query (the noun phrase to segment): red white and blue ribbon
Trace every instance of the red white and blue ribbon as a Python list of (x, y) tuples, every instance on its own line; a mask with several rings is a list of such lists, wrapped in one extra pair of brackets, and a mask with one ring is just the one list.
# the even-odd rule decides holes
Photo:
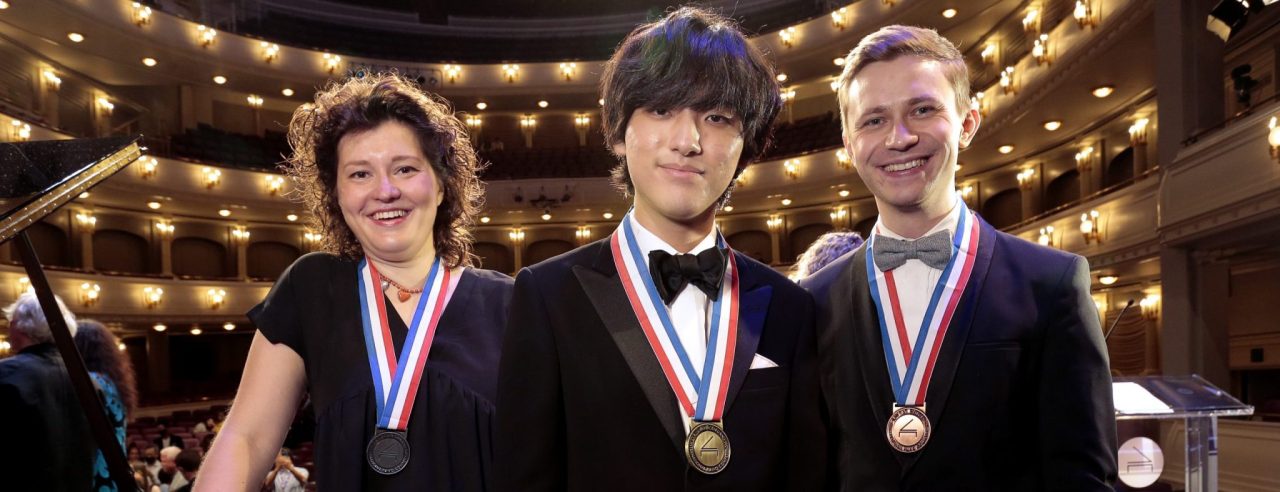
[(961, 201), (957, 206), (962, 207), (956, 230), (953, 236), (951, 258), (934, 287), (918, 333), (913, 342), (909, 336), (899, 300), (899, 289), (894, 280), (893, 271), (881, 272), (874, 266), (875, 234), (871, 235), (866, 254), (866, 265), (871, 293), (877, 310), (886, 360), (897, 405), (923, 406), (938, 353), (958, 304), (968, 283), (977, 254), (980, 235), (978, 222), (972, 212)]
[(364, 338), (374, 383), (378, 398), (378, 428), (406, 430), (424, 368), (440, 319), (461, 277), (443, 266), (438, 257), (433, 263), (417, 306), (399, 357), (395, 356), (394, 345), (388, 322), (388, 311), (380, 283), (381, 278), (373, 264), (364, 259), (359, 263), (358, 276)]
[(737, 341), (739, 302), (739, 282), (734, 253), (727, 248), (722, 237), (717, 236), (717, 246), (726, 248), (728, 254), (722, 287), (719, 295), (711, 304), (711, 319), (705, 359), (701, 361), (691, 360), (675, 329), (667, 306), (661, 299), (646, 266), (644, 253), (637, 247), (629, 212), (610, 239), (613, 259), (629, 301), (643, 331), (663, 370), (665, 376), (685, 412), (697, 422), (722, 421)]

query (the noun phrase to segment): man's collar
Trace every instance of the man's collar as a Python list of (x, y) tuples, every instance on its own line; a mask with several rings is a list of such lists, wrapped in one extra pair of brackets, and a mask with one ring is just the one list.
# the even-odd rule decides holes
[[(964, 208), (961, 201), (958, 197), (949, 212), (931, 228), (919, 237), (923, 237), (940, 231), (947, 230), (953, 235), (959, 221), (960, 214)], [(872, 233), (894, 239), (913, 240), (919, 238), (907, 238), (889, 229), (883, 222), (883, 218), (878, 218)]]
[[(673, 255), (681, 253), (678, 250), (647, 229), (635, 217), (635, 213), (627, 214), (635, 235), (636, 245), (643, 253), (646, 265), (648, 261), (648, 251), (661, 250)], [(687, 253), (696, 254), (715, 246), (718, 228), (713, 227), (712, 231), (699, 241), (695, 247)]]

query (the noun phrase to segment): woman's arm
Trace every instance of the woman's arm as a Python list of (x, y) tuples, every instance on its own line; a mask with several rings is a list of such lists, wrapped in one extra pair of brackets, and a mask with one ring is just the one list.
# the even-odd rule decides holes
[(294, 350), (283, 344), (273, 344), (260, 333), (255, 333), (237, 395), (221, 431), (216, 437), (195, 485), (195, 491), (258, 490), (269, 465), (278, 452), (295, 413), (305, 387), (305, 373), (303, 360)]

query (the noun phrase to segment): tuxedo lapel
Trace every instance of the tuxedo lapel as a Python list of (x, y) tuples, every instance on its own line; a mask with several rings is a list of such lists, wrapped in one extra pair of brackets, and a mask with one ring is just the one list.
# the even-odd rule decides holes
[[(970, 278), (940, 347), (926, 395), (926, 413), (934, 428), (943, 425), (965, 425), (965, 422), (943, 422), (943, 413), (955, 378), (955, 374), (963, 353), (973, 322), (976, 317), (976, 309), (991, 261), (997, 236), (995, 229), (978, 217), (979, 231), (979, 245)], [(909, 456), (904, 468), (904, 474), (909, 471), (920, 455), (929, 451), (927, 444), (922, 451)]]
[(680, 412), (676, 398), (640, 325), (629, 301), (614, 264), (608, 239), (600, 242), (600, 252), (594, 265), (590, 268), (579, 265), (573, 267), (574, 273), (646, 396), (677, 452), (682, 449), (685, 438), (684, 426), (679, 418)]
[(858, 361), (871, 410), (878, 424), (886, 425), (895, 400), (892, 390), (885, 357), (877, 310), (871, 295), (867, 278), (866, 257), (866, 247), (856, 250), (851, 260), (850, 268), (846, 269), (847, 277), (841, 279), (841, 283), (849, 286), (850, 296), (846, 298), (852, 300), (847, 309), (841, 309), (847, 321), (836, 326), (846, 326), (856, 351), (853, 355)]
[[(763, 331), (773, 288), (768, 285), (757, 285), (758, 280), (749, 268), (740, 268), (740, 290), (737, 340), (725, 408), (726, 412), (731, 409), (734, 401), (746, 377), (757, 350), (760, 337)], [(746, 264), (743, 260), (738, 266)]]

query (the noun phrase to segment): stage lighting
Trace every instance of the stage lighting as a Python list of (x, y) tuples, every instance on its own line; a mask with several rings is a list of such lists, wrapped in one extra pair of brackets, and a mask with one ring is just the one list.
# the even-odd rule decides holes
[[(1222, 0), (1210, 12), (1207, 23), (1207, 29), (1226, 42), (1230, 36), (1244, 27), (1248, 15), (1261, 9), (1264, 5), (1258, 1), (1238, 0)], [(1272, 3), (1276, 0), (1270, 0), (1266, 4)]]

